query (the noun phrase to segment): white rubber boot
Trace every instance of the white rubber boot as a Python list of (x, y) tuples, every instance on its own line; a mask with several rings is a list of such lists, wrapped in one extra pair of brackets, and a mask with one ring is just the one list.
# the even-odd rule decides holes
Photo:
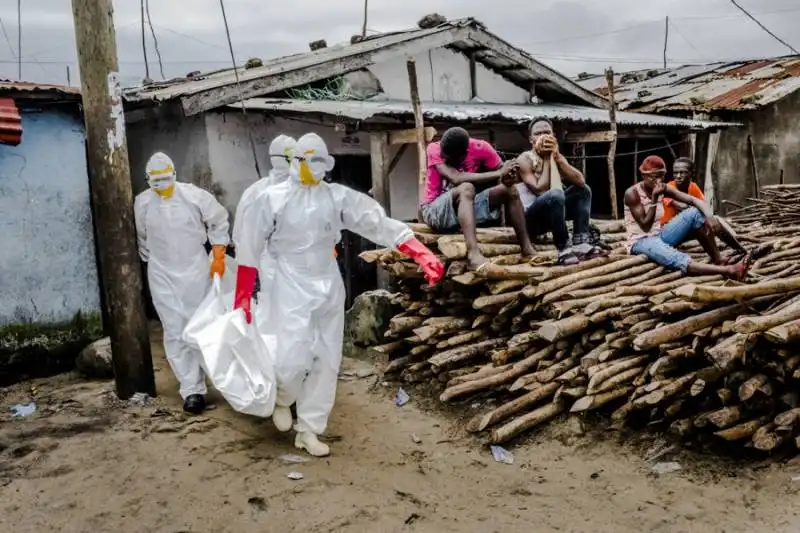
[(329, 446), (319, 441), (317, 435), (310, 432), (300, 432), (296, 434), (295, 443), (295, 447), (304, 450), (313, 456), (320, 457), (324, 457), (330, 454)]
[(290, 407), (280, 406), (276, 405), (272, 416), (272, 420), (276, 428), (281, 432), (287, 432), (293, 427), (293, 420)]

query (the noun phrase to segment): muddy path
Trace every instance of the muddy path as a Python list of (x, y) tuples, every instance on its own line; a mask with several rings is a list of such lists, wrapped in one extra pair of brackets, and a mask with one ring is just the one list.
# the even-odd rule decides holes
[[(465, 436), (452, 416), (426, 408), (427, 403), (414, 398), (401, 409), (392, 404), (392, 389), (381, 385), (364, 362), (347, 361), (348, 380), (340, 382), (338, 401), (327, 437), (333, 457), (294, 464), (291, 437), (276, 433), (271, 423), (235, 414), (222, 402), (204, 417), (184, 417), (171, 375), (156, 344), (158, 386), (163, 395), (143, 407), (117, 403), (108, 382), (85, 382), (71, 374), (0, 389), (0, 530), (18, 533), (115, 531), (119, 533), (320, 532), (617, 532), (787, 532), (800, 530), (800, 483), (790, 480), (800, 469), (790, 464), (723, 464), (683, 454), (673, 458), (685, 466), (682, 471), (659, 477), (652, 475), (638, 448), (586, 433), (572, 423), (563, 423), (512, 448), (514, 465), (497, 464), (487, 449)], [(23, 419), (11, 419), (8, 405), (35, 399), (38, 412)], [(302, 481), (287, 478), (292, 472), (302, 473)]]

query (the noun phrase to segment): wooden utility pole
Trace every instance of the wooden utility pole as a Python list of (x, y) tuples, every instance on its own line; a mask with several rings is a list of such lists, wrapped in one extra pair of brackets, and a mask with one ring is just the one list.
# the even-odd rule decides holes
[(667, 16), (665, 20), (665, 35), (664, 39), (663, 58), (663, 67), (666, 71), (667, 67), (667, 52), (668, 48), (669, 28), (669, 17)]
[(607, 160), (612, 216), (614, 219), (618, 219), (618, 207), (614, 166), (617, 146), (617, 135), (618, 137), (616, 118), (616, 105), (614, 91), (614, 74), (612, 69), (608, 68), (605, 73), (607, 82), (609, 97), (609, 107), (610, 129), (612, 135)]
[(154, 375), (142, 291), (141, 271), (135, 240), (132, 191), (116, 50), (112, 0), (72, 0), (84, 111), (87, 149), (94, 218), (100, 258), (100, 273), (106, 297), (113, 362), (117, 396), (125, 400), (138, 392), (155, 395)]
[(411, 101), (414, 114), (417, 146), (418, 164), (418, 205), (421, 206), (422, 202), (425, 198), (425, 187), (427, 171), (427, 159), (424, 123), (419, 91), (415, 59), (407, 59), (407, 66)]

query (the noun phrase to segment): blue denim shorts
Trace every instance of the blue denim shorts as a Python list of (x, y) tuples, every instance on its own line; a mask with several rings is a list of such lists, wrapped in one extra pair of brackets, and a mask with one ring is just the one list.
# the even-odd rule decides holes
[(705, 217), (700, 211), (693, 207), (683, 211), (663, 227), (658, 236), (646, 237), (635, 242), (631, 248), (631, 254), (638, 255), (644, 255), (654, 262), (671, 270), (679, 270), (686, 273), (691, 260), (689, 255), (674, 248), (687, 239), (691, 232), (705, 225)]
[[(442, 194), (432, 202), (421, 206), (421, 211), (423, 222), (435, 230), (442, 231), (459, 229), (460, 225), (454, 205), (452, 196), (453, 190), (451, 189)], [(500, 209), (491, 210), (489, 203), (489, 191), (488, 189), (474, 195), (474, 208), (476, 223), (481, 224), (493, 221), (499, 220), (500, 216)]]

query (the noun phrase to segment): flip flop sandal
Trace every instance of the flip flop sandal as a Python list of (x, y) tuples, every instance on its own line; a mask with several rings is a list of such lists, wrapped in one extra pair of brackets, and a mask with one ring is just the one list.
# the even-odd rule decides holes
[(740, 281), (744, 281), (747, 275), (750, 266), (751, 258), (750, 254), (748, 252), (741, 261), (735, 280)]
[(559, 256), (557, 260), (557, 264), (561, 266), (570, 266), (578, 264), (580, 261), (576, 255), (572, 252), (569, 252)]

